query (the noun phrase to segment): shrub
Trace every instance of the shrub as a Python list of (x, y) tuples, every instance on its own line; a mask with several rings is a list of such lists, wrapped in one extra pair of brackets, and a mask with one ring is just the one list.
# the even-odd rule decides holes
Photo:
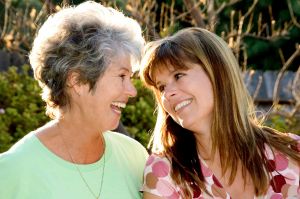
[[(40, 96), (41, 90), (37, 82), (30, 74), (30, 68), (28, 65), (24, 65), (19, 73), (16, 67), (10, 67), (8, 71), (0, 73), (0, 152), (6, 151), (9, 147), (29, 132), (45, 124), (49, 119), (45, 114), (45, 103), (42, 101)], [(130, 99), (128, 104), (124, 110), (121, 120), (129, 134), (145, 146), (148, 144), (150, 133), (154, 127), (156, 118), (154, 114), (155, 101), (154, 97), (150, 91), (144, 87), (139, 79), (134, 79), (133, 82), (138, 92), (137, 97)], [(281, 131), (300, 134), (299, 118), (286, 118), (275, 114), (266, 121), (266, 125), (270, 126)]]
[(19, 74), (16, 67), (11, 67), (5, 72), (0, 72), (0, 152), (7, 150), (10, 146), (24, 136), (24, 135), (40, 126), (49, 120), (45, 113), (45, 105), (40, 96), (41, 90), (37, 83), (29, 74), (30, 67), (25, 64)]
[(268, 117), (268, 118), (265, 122), (266, 125), (278, 130), (282, 132), (292, 133), (300, 135), (300, 118), (299, 116), (293, 117), (285, 117), (281, 115), (277, 114), (275, 114)]
[[(30, 74), (30, 68), (28, 65), (24, 65), (21, 71), (18, 72), (16, 67), (9, 67), (8, 71), (0, 72), (0, 152), (6, 151), (10, 147), (17, 141), (29, 132), (45, 124), (49, 119), (45, 114), (45, 104), (40, 97), (41, 90), (37, 82)], [(154, 127), (155, 119), (153, 113), (154, 101), (150, 91), (144, 88), (139, 80), (135, 78), (134, 83), (138, 91), (138, 97), (130, 99), (129, 103), (123, 112), (122, 121), (126, 129), (130, 134), (133, 137), (145, 146), (147, 145), (149, 138), (148, 131)]]
[(129, 134), (145, 146), (147, 146), (150, 136), (150, 132), (154, 127), (156, 116), (155, 118), (154, 112), (155, 102), (154, 97), (150, 91), (144, 87), (139, 79), (134, 79), (133, 82), (137, 90), (138, 95), (134, 98), (131, 98), (123, 113), (121, 120)]

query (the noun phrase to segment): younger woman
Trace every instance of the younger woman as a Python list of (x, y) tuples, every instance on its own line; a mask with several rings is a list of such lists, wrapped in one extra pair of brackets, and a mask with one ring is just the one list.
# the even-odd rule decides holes
[(149, 157), (144, 173), (144, 183), (143, 190), (145, 199), (166, 198), (170, 199), (185, 198), (229, 198), (237, 199), (270, 198), (300, 198), (299, 187), (300, 138), (295, 135), (282, 133), (260, 124), (254, 114), (253, 103), (248, 94), (242, 79), (237, 61), (225, 42), (213, 33), (199, 28), (189, 28), (180, 31), (173, 36), (148, 44), (146, 52), (142, 62), (141, 77), (145, 84), (152, 89), (155, 94), (158, 104), (158, 116), (152, 143), (153, 154)]

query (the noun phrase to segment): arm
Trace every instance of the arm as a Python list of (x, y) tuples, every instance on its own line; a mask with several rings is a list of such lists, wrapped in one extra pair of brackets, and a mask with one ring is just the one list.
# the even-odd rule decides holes
[(144, 182), (143, 186), (141, 190), (144, 194), (144, 199), (156, 199), (175, 198), (179, 198), (180, 194), (179, 193), (179, 189), (174, 183), (172, 179), (170, 174), (171, 170), (171, 165), (168, 159), (164, 157), (153, 154), (148, 158), (144, 172)]

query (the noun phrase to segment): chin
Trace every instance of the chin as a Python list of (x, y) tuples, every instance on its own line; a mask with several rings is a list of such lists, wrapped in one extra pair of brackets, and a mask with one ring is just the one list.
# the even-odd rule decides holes
[(113, 124), (109, 130), (113, 131), (117, 131), (117, 130), (119, 126), (119, 122), (115, 123), (114, 126)]
[(179, 125), (188, 130), (193, 130), (189, 127), (191, 127), (191, 123), (190, 123), (186, 121), (182, 121), (178, 122)]

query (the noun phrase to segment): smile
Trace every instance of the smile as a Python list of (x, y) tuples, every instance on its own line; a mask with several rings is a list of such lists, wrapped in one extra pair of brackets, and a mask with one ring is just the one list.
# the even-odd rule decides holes
[(174, 109), (175, 111), (176, 112), (182, 108), (188, 105), (192, 102), (192, 99), (188, 99), (190, 100), (186, 100), (176, 105)]
[(117, 113), (121, 113), (121, 109), (125, 108), (126, 107), (126, 103), (120, 102), (113, 102), (111, 105), (114, 111), (119, 112)]

